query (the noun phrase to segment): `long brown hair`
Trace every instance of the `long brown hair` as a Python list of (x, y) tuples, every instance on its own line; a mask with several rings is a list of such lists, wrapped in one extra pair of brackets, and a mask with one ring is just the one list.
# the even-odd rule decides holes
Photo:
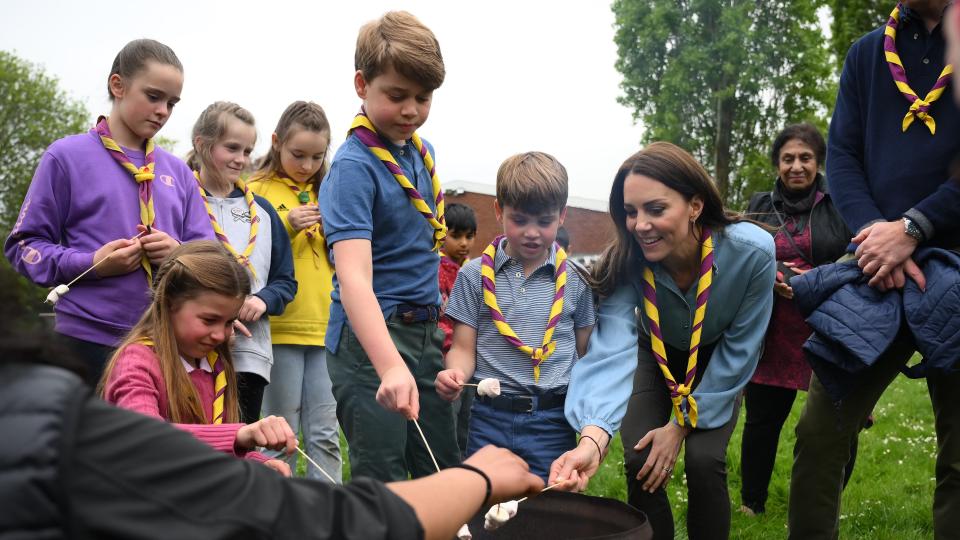
[[(120, 345), (107, 365), (98, 387), (98, 394), (101, 396), (119, 357), (127, 346), (149, 340), (153, 342), (153, 349), (159, 361), (169, 405), (169, 421), (177, 423), (204, 424), (208, 422), (196, 391), (181, 363), (172, 323), (172, 315), (188, 300), (196, 298), (203, 293), (209, 292), (239, 299), (245, 298), (250, 290), (250, 281), (246, 270), (216, 241), (203, 240), (183, 244), (172, 252), (155, 274), (151, 305)], [(224, 408), (224, 422), (231, 423), (239, 421), (236, 375), (229, 348), (229, 342), (225, 341), (215, 349), (224, 363), (227, 380)]]
[(261, 162), (256, 172), (252, 175), (251, 182), (258, 181), (270, 175), (288, 176), (282, 167), (280, 152), (281, 148), (298, 129), (302, 129), (318, 133), (327, 138), (327, 146), (324, 157), (324, 163), (308, 181), (312, 183), (314, 193), (318, 195), (320, 183), (330, 168), (330, 158), (329, 154), (331, 129), (326, 115), (322, 107), (316, 103), (303, 101), (297, 101), (289, 105), (282, 114), (274, 131), (277, 139)]
[(696, 224), (720, 233), (725, 226), (744, 220), (740, 215), (725, 209), (718, 189), (710, 176), (700, 163), (682, 148), (668, 142), (655, 142), (631, 156), (622, 164), (615, 176), (609, 199), (609, 211), (616, 233), (615, 239), (608, 245), (594, 269), (591, 283), (601, 296), (610, 296), (617, 287), (628, 282), (639, 273), (642, 251), (634, 236), (626, 227), (626, 211), (624, 207), (624, 182), (630, 174), (639, 174), (650, 178), (681, 194), (688, 202), (698, 195), (705, 204)]

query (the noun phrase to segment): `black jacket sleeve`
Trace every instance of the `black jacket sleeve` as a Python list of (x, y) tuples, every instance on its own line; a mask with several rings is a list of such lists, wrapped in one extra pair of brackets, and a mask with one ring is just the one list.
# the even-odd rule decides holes
[(93, 398), (84, 405), (72, 447), (66, 451), (61, 465), (63, 488), (67, 496), (67, 532), (69, 538), (203, 538), (208, 540), (233, 538), (378, 539), (404, 539), (423, 538), (423, 531), (412, 508), (381, 483), (361, 478), (342, 488), (307, 479), (286, 479), (261, 464), (217, 453), (193, 437), (162, 422), (113, 407)]

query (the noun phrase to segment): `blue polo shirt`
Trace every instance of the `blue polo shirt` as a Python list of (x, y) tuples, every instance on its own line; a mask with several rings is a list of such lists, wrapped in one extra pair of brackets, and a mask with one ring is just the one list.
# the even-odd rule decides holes
[[(385, 319), (391, 316), (399, 304), (440, 305), (438, 279), (439, 256), (433, 249), (433, 228), (414, 207), (395, 178), (357, 137), (351, 134), (336, 153), (329, 173), (321, 184), (319, 198), (324, 230), (332, 264), (336, 265), (331, 247), (340, 240), (363, 239), (371, 241), (373, 272), (373, 289)], [(408, 141), (403, 147), (387, 141), (386, 146), (409, 179), (433, 209), (431, 177), (414, 145)], [(325, 338), (327, 348), (335, 354), (344, 322), (348, 322), (342, 305), (339, 281), (335, 273), (328, 330)], [(432, 156), (433, 147), (424, 141)]]
[[(952, 86), (958, 82), (955, 74), (942, 95), (928, 110), (936, 123), (936, 134), (932, 135), (924, 123), (915, 119), (906, 132), (902, 131), (902, 121), (909, 108), (909, 103), (895, 85), (883, 49), (883, 26), (865, 36), (852, 45), (845, 60), (829, 134), (826, 170), (834, 202), (851, 231), (858, 231), (872, 222), (894, 220), (906, 213), (922, 228), (927, 238), (940, 245), (955, 245), (960, 221), (960, 184), (950, 178), (949, 165), (960, 153), (960, 111), (952, 96)], [(925, 97), (944, 67), (945, 43), (940, 24), (929, 34), (921, 20), (905, 8), (895, 42), (911, 88), (921, 97)]]

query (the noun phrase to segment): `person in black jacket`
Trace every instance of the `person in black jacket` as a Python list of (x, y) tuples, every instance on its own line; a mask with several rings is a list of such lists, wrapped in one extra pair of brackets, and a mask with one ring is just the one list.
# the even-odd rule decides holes
[(22, 336), (18, 316), (0, 328), (0, 473), (0, 537), (59, 539), (139, 538), (148, 539), (187, 538), (223, 539), (244, 538), (351, 539), (448, 539), (484, 505), (537, 492), (544, 482), (528, 472), (525, 462), (507, 450), (487, 446), (458, 468), (453, 468), (416, 480), (386, 484), (370, 479), (357, 479), (345, 487), (319, 481), (284, 478), (268, 469), (217, 452), (195, 438), (163, 422), (111, 406), (93, 396), (81, 377), (64, 368), (39, 362), (63, 362), (70, 352), (51, 349), (50, 341), (39, 334)]
[[(812, 332), (795, 306), (789, 278), (825, 263), (831, 263), (844, 254), (851, 235), (835, 208), (820, 170), (824, 162), (826, 144), (817, 127), (804, 123), (787, 126), (775, 139), (769, 156), (778, 174), (772, 191), (755, 193), (751, 198), (747, 212), (748, 217), (770, 226), (774, 235), (778, 268), (777, 281), (774, 286), (775, 302), (764, 345), (764, 351), (754, 375), (745, 390), (746, 420), (742, 437), (741, 468), (743, 480), (741, 492), (742, 512), (753, 515), (764, 512), (770, 480), (774, 467), (780, 433), (793, 405), (798, 390), (807, 391), (812, 369), (803, 356), (802, 346)], [(845, 471), (847, 480), (852, 471), (857, 450), (854, 442), (851, 459)]]

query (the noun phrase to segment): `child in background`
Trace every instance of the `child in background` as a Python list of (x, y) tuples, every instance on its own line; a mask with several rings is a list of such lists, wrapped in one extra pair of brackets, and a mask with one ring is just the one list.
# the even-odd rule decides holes
[(240, 423), (235, 371), (228, 343), (237, 315), (249, 293), (250, 281), (246, 270), (216, 241), (197, 241), (178, 247), (157, 271), (152, 303), (119, 347), (106, 368), (97, 392), (108, 402), (139, 413), (168, 421), (223, 452), (259, 461), (289, 477), (290, 470), (286, 463), (249, 451), (257, 446), (293, 452), (297, 444), (296, 436), (282, 418), (268, 417), (248, 425)]
[[(263, 412), (284, 417), (295, 432), (301, 431), (307, 454), (335, 479), (340, 480), (342, 467), (335, 399), (332, 393), (324, 343), (327, 327), (334, 269), (327, 257), (323, 227), (317, 201), (320, 184), (328, 169), (327, 160), (330, 138), (330, 127), (323, 109), (313, 102), (297, 101), (290, 105), (281, 116), (272, 137), (271, 149), (249, 183), (250, 188), (273, 205), (285, 226), (291, 242), (295, 273), (299, 286), (296, 296), (283, 315), (271, 319), (274, 364), (271, 379), (264, 398)], [(312, 467), (307, 467), (307, 477), (320, 478), (321, 474)], [(287, 462), (295, 468), (297, 455), (290, 455)]]
[(282, 314), (287, 304), (293, 299), (297, 289), (288, 234), (272, 205), (250, 191), (240, 176), (249, 163), (256, 137), (253, 115), (235, 103), (219, 101), (210, 105), (201, 113), (192, 130), (193, 150), (187, 158), (188, 165), (194, 170), (212, 227), (221, 243), (248, 271), (252, 279), (251, 293), (245, 300), (238, 317), (249, 335), (236, 336), (231, 346), (238, 384), (238, 397), (242, 422), (249, 424), (260, 418), (264, 389), (270, 380), (273, 357), (268, 315), (275, 316)]
[(559, 227), (557, 232), (556, 241), (569, 255), (570, 253), (570, 238), (569, 233), (564, 226)]
[[(446, 224), (448, 229), (443, 248), (440, 253), (439, 284), (442, 302), (440, 319), (438, 325), (444, 331), (443, 356), (448, 352), (452, 343), (453, 322), (445, 313), (447, 302), (461, 267), (467, 262), (476, 237), (477, 223), (475, 213), (471, 207), (461, 204), (453, 203), (446, 207), (445, 212)], [(473, 402), (474, 393), (469, 391), (463, 393), (453, 404), (457, 441), (462, 459), (466, 457), (467, 431), (471, 406)]]
[(445, 235), (443, 197), (433, 158), (433, 148), (415, 132), (428, 118), (434, 90), (442, 84), (445, 71), (437, 40), (431, 31), (408, 12), (390, 12), (360, 29), (355, 56), (355, 89), (363, 104), (344, 143), (339, 149), (319, 195), (327, 241), (336, 269), (330, 321), (326, 342), (338, 417), (348, 441), (352, 474), (388, 481), (424, 476), (436, 470), (412, 419), (418, 421), (441, 468), (459, 463), (451, 406), (437, 395), (432, 382), (442, 367), (442, 332), (437, 327), (440, 303), (437, 254)]
[(483, 253), (482, 257), (471, 261), (460, 271), (446, 312), (455, 322), (453, 344), (445, 359), (447, 368), (436, 376), (437, 391), (448, 401), (460, 396), (463, 384), (490, 378), (500, 379), (501, 396), (477, 396), (471, 414), (468, 442), (468, 456), (489, 443), (512, 450), (528, 462), (531, 472), (546, 480), (552, 461), (577, 445), (575, 433), (563, 416), (566, 391), (573, 363), (584, 354), (596, 318), (591, 288), (567, 260), (565, 251), (553, 242), (565, 216), (568, 187), (567, 171), (554, 157), (537, 151), (512, 156), (501, 165), (497, 175), (495, 210), (504, 232)]
[(154, 40), (141, 39), (129, 42), (115, 57), (106, 86), (112, 105), (110, 117), (101, 117), (91, 131), (55, 141), (43, 154), (21, 208), (19, 219), (5, 242), (5, 255), (16, 270), (38, 285), (50, 287), (70, 282), (93, 265), (101, 262), (56, 303), (56, 329), (70, 349), (83, 359), (88, 369), (87, 383), (96, 384), (113, 349), (148, 306), (152, 271), (180, 242), (213, 237), (190, 170), (181, 160), (154, 145), (154, 138), (169, 118), (181, 95), (184, 69), (172, 49)]

